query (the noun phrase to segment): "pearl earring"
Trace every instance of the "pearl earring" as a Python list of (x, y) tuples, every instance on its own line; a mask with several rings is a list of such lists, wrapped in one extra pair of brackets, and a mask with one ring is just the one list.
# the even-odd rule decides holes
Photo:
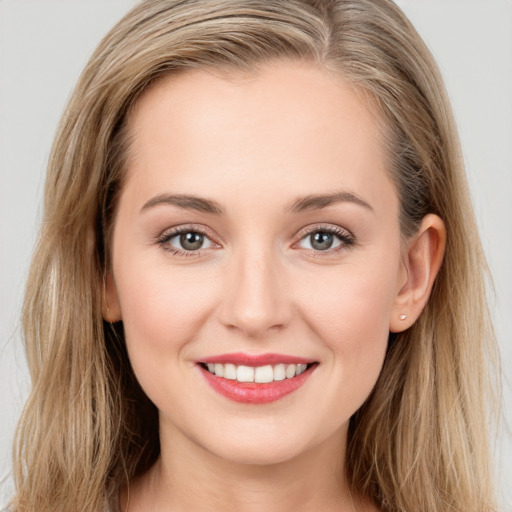
[(407, 316), (406, 314), (401, 314), (399, 318), (403, 321), (404, 320), (408, 317)]

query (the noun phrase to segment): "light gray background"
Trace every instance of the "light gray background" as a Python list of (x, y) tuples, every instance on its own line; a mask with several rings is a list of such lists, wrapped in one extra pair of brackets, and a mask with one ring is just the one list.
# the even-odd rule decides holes
[[(40, 217), (44, 172), (57, 123), (74, 83), (92, 51), (109, 28), (134, 4), (137, 0), (0, 0), (0, 479), (8, 474), (10, 466), (10, 449), (14, 427), (28, 389), (28, 377), (19, 335), (18, 321), (24, 283)], [(496, 294), (492, 302), (495, 322), (502, 353), (505, 382), (505, 415), (512, 424), (512, 389), (509, 369), (512, 364), (512, 0), (398, 0), (432, 50), (440, 65), (452, 100), (461, 135), (472, 193), (486, 251), (495, 282)], [(509, 433), (503, 432), (498, 445), (498, 461), (503, 503), (512, 504), (512, 441)], [(11, 484), (8, 478), (0, 493), (0, 506), (10, 490)]]

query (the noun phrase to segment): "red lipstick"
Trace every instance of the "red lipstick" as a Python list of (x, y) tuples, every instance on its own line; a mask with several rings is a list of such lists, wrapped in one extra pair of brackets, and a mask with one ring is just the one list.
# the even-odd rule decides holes
[(284, 364), (311, 364), (315, 362), (313, 359), (308, 359), (300, 357), (281, 354), (276, 354), (272, 353), (262, 354), (230, 353), (205, 358), (198, 361), (204, 363), (213, 363), (230, 364), (250, 366), (256, 367), (257, 366)]
[[(213, 390), (233, 401), (249, 404), (263, 404), (277, 401), (301, 387), (316, 369), (317, 363), (313, 360), (300, 357), (278, 354), (264, 354), (258, 355), (239, 353), (232, 353), (217, 356), (207, 357), (199, 361), (197, 365), (204, 378)], [(274, 378), (271, 382), (242, 382), (233, 378), (222, 377), (208, 370), (208, 366), (213, 364), (230, 365), (252, 367), (260, 367), (271, 366), (275, 369)], [(281, 372), (281, 378), (278, 379), (276, 365), (282, 365), (280, 371), (284, 372), (283, 367), (293, 370), (295, 366), (290, 367), (290, 365), (304, 365), (299, 374), (286, 378)], [(272, 372), (269, 378), (272, 379)], [(240, 367), (240, 371), (245, 370)]]

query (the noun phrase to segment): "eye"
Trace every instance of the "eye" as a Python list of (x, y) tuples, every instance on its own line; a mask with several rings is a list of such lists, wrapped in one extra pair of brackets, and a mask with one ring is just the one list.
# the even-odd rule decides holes
[(308, 234), (301, 239), (298, 245), (302, 248), (321, 252), (354, 245), (354, 239), (352, 235), (340, 228), (330, 228), (328, 229), (317, 229), (308, 233)]
[(176, 231), (164, 234), (158, 241), (160, 245), (164, 246), (164, 248), (178, 253), (183, 252), (191, 252), (198, 251), (212, 247), (213, 245), (212, 241), (202, 232), (187, 229), (187, 230)]

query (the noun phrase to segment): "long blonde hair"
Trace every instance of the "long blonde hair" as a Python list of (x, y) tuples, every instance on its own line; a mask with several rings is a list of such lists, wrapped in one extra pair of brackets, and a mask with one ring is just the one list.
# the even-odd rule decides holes
[(404, 237), (412, 235), (426, 213), (437, 213), (446, 223), (448, 241), (445, 258), (428, 305), (417, 322), (403, 334), (391, 335), (383, 370), (372, 394), (351, 420), (346, 466), (348, 480), (356, 491), (373, 499), (383, 511), (480, 512), (495, 510), (489, 451), (488, 421), (497, 388), (491, 380), (490, 364), (496, 364), (496, 348), (486, 302), (485, 263), (471, 207), (456, 130), (442, 81), (433, 58), (408, 20), (391, 0), (146, 0), (130, 12), (102, 41), (80, 78), (62, 120), (49, 161), (41, 234), (28, 281), (23, 314), (24, 335), (33, 388), (18, 427), (14, 458), (16, 494), (11, 505), (15, 512), (99, 512), (123, 484), (152, 465), (159, 453), (157, 411), (138, 386), (124, 348), (122, 324), (110, 325), (102, 320), (103, 282), (109, 267), (109, 236), (123, 179), (123, 166), (129, 144), (124, 124), (129, 111), (148, 85), (162, 76), (197, 67), (254, 71), (260, 63), (275, 59), (303, 60), (340, 74), (370, 99), (379, 113), (388, 147), (388, 167), (401, 199), (401, 226)]

